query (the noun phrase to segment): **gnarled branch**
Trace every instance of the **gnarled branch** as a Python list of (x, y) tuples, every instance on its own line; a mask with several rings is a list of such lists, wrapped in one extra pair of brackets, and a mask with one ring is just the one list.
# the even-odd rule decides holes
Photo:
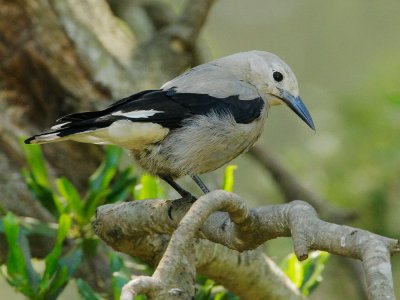
[[(139, 256), (157, 264), (157, 258), (163, 256), (152, 279), (140, 277), (135, 279), (125, 290), (128, 299), (132, 293), (132, 287), (138, 288), (142, 281), (145, 287), (150, 281), (157, 286), (157, 297), (172, 297), (170, 291), (178, 289), (184, 296), (193, 295), (193, 287), (189, 286), (190, 280), (186, 280), (186, 284), (180, 280), (181, 272), (186, 272), (185, 277), (193, 279), (193, 264), (205, 254), (193, 257), (194, 254), (201, 254), (194, 250), (199, 243), (216, 243), (243, 253), (250, 253), (266, 241), (280, 236), (292, 236), (296, 255), (301, 260), (307, 258), (309, 250), (323, 250), (331, 253), (362, 260), (367, 277), (368, 289), (371, 299), (394, 299), (393, 283), (391, 271), (390, 256), (400, 250), (399, 241), (381, 236), (360, 229), (324, 222), (318, 218), (314, 209), (308, 204), (302, 201), (294, 201), (286, 204), (265, 206), (253, 209), (249, 209), (238, 195), (221, 191), (216, 191), (199, 198), (191, 207), (187, 202), (177, 205), (170, 201), (154, 200), (108, 205), (99, 208), (94, 226), (98, 235), (116, 250)], [(142, 257), (143, 247), (141, 243), (154, 235), (159, 235), (166, 239), (165, 235), (172, 235), (165, 254), (154, 252), (156, 248), (150, 248), (152, 256)], [(231, 278), (231, 269), (225, 268), (226, 274), (220, 274), (218, 281), (225, 285), (225, 278)], [(285, 286), (287, 291), (291, 291), (291, 297), (299, 297), (283, 279), (278, 286)], [(271, 290), (268, 296), (259, 293), (254, 299), (263, 299), (271, 297)], [(235, 284), (239, 285), (244, 278), (238, 275)], [(265, 278), (261, 276), (255, 280), (260, 285)], [(290, 299), (277, 296), (273, 294), (273, 299)], [(249, 299), (247, 295), (239, 294), (243, 299)], [(253, 287), (247, 286), (245, 293)], [(135, 249), (140, 245), (141, 250)], [(173, 297), (180, 297), (174, 293)], [(155, 294), (147, 294), (151, 297)]]

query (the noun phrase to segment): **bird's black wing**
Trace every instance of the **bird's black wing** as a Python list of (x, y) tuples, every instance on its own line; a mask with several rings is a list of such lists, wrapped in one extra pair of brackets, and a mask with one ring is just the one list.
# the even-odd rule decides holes
[[(136, 122), (150, 122), (157, 123), (163, 126), (171, 129), (180, 127), (183, 120), (196, 115), (206, 115), (212, 112), (224, 114), (230, 113), (237, 123), (249, 123), (260, 116), (261, 111), (264, 105), (264, 101), (260, 98), (249, 100), (240, 100), (238, 94), (224, 98), (218, 98), (210, 96), (206, 94), (184, 93), (177, 93), (174, 89), (166, 90), (150, 90), (139, 93), (120, 100), (103, 110), (99, 111), (70, 114), (59, 119), (53, 129), (75, 129), (90, 130), (107, 127), (117, 120), (126, 119)], [(139, 112), (143, 112), (145, 116), (141, 116)], [(153, 112), (146, 116), (146, 112)], [(68, 135), (73, 132), (69, 130)], [(136, 116), (134, 112), (138, 112)]]
[(206, 115), (212, 112), (219, 114), (231, 114), (237, 123), (248, 124), (259, 117), (265, 104), (261, 96), (251, 100), (240, 100), (239, 95), (234, 95), (223, 98), (214, 97), (207, 94), (185, 93), (176, 93), (173, 89), (168, 91), (168, 95), (174, 102), (178, 103), (187, 110), (190, 115)]

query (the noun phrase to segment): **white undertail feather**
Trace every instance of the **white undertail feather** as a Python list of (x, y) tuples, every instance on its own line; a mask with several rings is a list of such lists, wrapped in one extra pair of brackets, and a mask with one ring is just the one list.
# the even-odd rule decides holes
[(64, 140), (64, 137), (60, 137), (58, 134), (60, 133), (58, 132), (49, 132), (51, 133), (47, 133), (35, 136), (34, 139), (30, 140), (29, 144), (43, 144), (47, 143), (56, 142), (63, 140)]
[(113, 144), (130, 150), (134, 150), (142, 149), (148, 145), (159, 142), (168, 134), (169, 129), (155, 123), (143, 122), (133, 122), (129, 120), (120, 120), (112, 123), (109, 127), (91, 130), (60, 137), (60, 132), (53, 132), (35, 136), (35, 139), (31, 140), (30, 143), (35, 144), (39, 144), (62, 141), (69, 140), (86, 143), (101, 144)]
[(162, 140), (169, 133), (169, 129), (162, 126), (158, 124), (149, 122), (132, 122), (128, 120), (120, 120), (113, 123), (108, 127), (106, 139), (112, 143), (118, 145), (122, 147), (130, 150), (137, 149), (144, 149), (147, 145), (156, 143)]

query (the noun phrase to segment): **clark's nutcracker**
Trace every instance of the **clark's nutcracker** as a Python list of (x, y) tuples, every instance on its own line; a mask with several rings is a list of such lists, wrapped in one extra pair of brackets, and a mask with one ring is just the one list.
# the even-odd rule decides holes
[(178, 185), (174, 180), (185, 175), (190, 175), (205, 194), (209, 191), (197, 175), (215, 170), (249, 149), (260, 137), (270, 106), (285, 104), (294, 112), (310, 127), (314, 129), (313, 121), (307, 109), (299, 96), (298, 85), (296, 78), (289, 66), (274, 54), (262, 51), (250, 51), (230, 55), (196, 67), (164, 84), (160, 89), (143, 91), (116, 102), (104, 110), (71, 114), (57, 120), (51, 131), (33, 136), (24, 142), (28, 144), (39, 144), (67, 140), (98, 144), (112, 144), (128, 149), (133, 155), (138, 163), (145, 171), (158, 176), (167, 182), (183, 197), (192, 197), (191, 194)]

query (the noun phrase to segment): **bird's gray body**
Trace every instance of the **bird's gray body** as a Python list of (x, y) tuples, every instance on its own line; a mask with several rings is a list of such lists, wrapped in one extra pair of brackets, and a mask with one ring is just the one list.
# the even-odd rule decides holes
[(196, 116), (186, 121), (188, 125), (176, 130), (159, 143), (150, 145), (143, 150), (145, 151), (131, 150), (134, 156), (143, 169), (160, 176), (169, 175), (174, 178), (178, 178), (187, 175), (193, 175), (206, 173), (214, 170), (229, 162), (242, 153), (248, 150), (257, 140), (262, 132), (265, 119), (265, 110), (261, 115), (258, 120), (251, 124), (237, 124), (233, 118), (229, 115), (222, 116), (215, 114), (211, 114), (207, 116)]
[(291, 69), (276, 55), (261, 51), (250, 51), (227, 56), (196, 67), (166, 83), (158, 90), (143, 91), (123, 99), (103, 110), (95, 112), (87, 112), (68, 115), (58, 120), (52, 131), (34, 136), (24, 142), (29, 143), (45, 143), (68, 140), (98, 144), (114, 144), (129, 150), (143, 169), (164, 179), (184, 196), (186, 192), (172, 181), (184, 175), (196, 175), (212, 171), (227, 163), (251, 147), (262, 133), (269, 108), (273, 105), (285, 103), (312, 128), (314, 127), (311, 117), (299, 96), (297, 81)]
[[(239, 124), (229, 113), (223, 114), (211, 113), (207, 115), (199, 115), (186, 119), (182, 127), (173, 131), (158, 143), (150, 145), (143, 151), (132, 150), (134, 156), (143, 169), (158, 175), (168, 174), (175, 178), (187, 175), (203, 174), (217, 169), (235, 158), (242, 153), (246, 151), (257, 141), (263, 130), (268, 108), (267, 99), (263, 99), (265, 103), (259, 117), (249, 124)], [(223, 98), (232, 95), (239, 95), (239, 99), (244, 101), (262, 97), (255, 86), (246, 81), (246, 72), (242, 72), (244, 68), (251, 68), (249, 62), (245, 61), (239, 66), (231, 67), (230, 60), (221, 59), (201, 65), (190, 70), (163, 85), (162, 89), (167, 90), (174, 87), (178, 93), (206, 93), (212, 97)], [(238, 62), (243, 61), (238, 56)]]

